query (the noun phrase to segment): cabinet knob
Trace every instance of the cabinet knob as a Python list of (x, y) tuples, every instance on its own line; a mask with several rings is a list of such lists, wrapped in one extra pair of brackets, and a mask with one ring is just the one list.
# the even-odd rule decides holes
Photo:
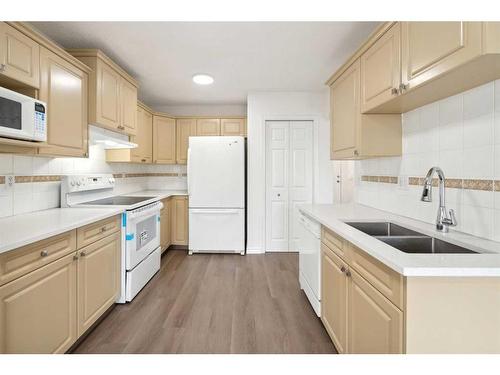
[(354, 155), (358, 156), (359, 154), (358, 150), (354, 150)]
[(42, 250), (40, 254), (41, 257), (45, 257), (48, 256), (48, 251), (46, 250)]
[(342, 273), (345, 273), (346, 269), (344, 266), (340, 266), (342, 267), (340, 269)]
[(398, 95), (399, 93), (399, 89), (397, 88), (392, 88), (391, 90), (391, 94), (394, 95)]
[(403, 93), (405, 91), (409, 88), (409, 85), (407, 84), (401, 83), (399, 86), (399, 93)]
[(86, 252), (84, 251), (83, 250), (80, 254), (80, 256), (84, 257), (85, 255), (86, 257)]
[(78, 260), (79, 258), (79, 256), (77, 252), (73, 257), (73, 260)]
[(351, 277), (351, 272), (348, 270), (346, 270), (346, 273), (345, 273), (347, 277)]
[(142, 162), (146, 162), (146, 159), (141, 159)]
[(102, 227), (100, 230), (101, 232), (105, 232), (106, 231), (106, 227)]

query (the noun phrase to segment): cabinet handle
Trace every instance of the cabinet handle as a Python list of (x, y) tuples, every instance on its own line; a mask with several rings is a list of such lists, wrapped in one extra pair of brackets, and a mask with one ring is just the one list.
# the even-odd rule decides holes
[(102, 227), (100, 230), (101, 232), (105, 232), (107, 230), (106, 227)]
[(146, 159), (141, 159), (142, 162), (146, 162)]
[(399, 86), (399, 93), (401, 93), (401, 94), (409, 88), (409, 85), (407, 84), (401, 83)]
[(84, 251), (83, 250), (80, 254), (80, 256), (84, 257), (85, 255), (86, 257), (86, 252)]
[(43, 257), (49, 256), (48, 255), (48, 250), (43, 250), (42, 252), (41, 250), (40, 256)]
[(394, 95), (398, 95), (399, 93), (399, 89), (397, 88), (392, 88), (391, 90), (391, 94)]
[(351, 272), (348, 270), (346, 270), (346, 273), (345, 273), (347, 277), (351, 277)]
[(121, 130), (124, 130), (126, 128), (123, 126), (119, 125), (117, 128)]
[(345, 273), (346, 269), (344, 266), (340, 266), (342, 267), (340, 269), (342, 273)]
[(358, 156), (359, 154), (358, 150), (354, 150), (354, 155)]
[(79, 258), (79, 256), (77, 252), (73, 257), (73, 260), (78, 260)]

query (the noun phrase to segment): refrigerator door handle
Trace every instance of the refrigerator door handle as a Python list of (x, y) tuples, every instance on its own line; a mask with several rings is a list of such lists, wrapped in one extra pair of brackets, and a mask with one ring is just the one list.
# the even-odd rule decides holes
[(232, 209), (190, 209), (190, 212), (194, 214), (237, 214), (242, 210)]
[(190, 172), (190, 156), (191, 150), (192, 149), (188, 148), (187, 153), (187, 174), (186, 179), (187, 177), (187, 189), (188, 197), (190, 194), (190, 178), (189, 180)]

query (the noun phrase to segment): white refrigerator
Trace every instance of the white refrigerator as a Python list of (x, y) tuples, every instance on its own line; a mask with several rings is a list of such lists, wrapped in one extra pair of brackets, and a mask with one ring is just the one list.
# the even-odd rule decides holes
[(245, 188), (246, 182), (245, 161), (245, 138), (237, 136), (203, 136), (203, 137), (189, 137), (187, 180), (189, 200), (189, 253), (204, 252), (213, 253), (217, 252), (245, 254), (245, 209), (246, 199)]

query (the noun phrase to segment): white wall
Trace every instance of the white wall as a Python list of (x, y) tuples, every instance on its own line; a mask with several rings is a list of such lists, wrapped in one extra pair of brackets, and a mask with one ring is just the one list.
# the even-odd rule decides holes
[(265, 252), (265, 120), (314, 120), (314, 202), (319, 203), (331, 203), (333, 195), (333, 165), (329, 158), (329, 94), (327, 89), (323, 91), (315, 92), (255, 92), (248, 95), (247, 107), (248, 137), (248, 182), (247, 231), (247, 249), (249, 253)]
[(199, 104), (197, 105), (177, 105), (155, 106), (153, 107), (156, 111), (163, 112), (173, 116), (243, 116), (247, 116), (247, 108), (246, 104)]
[[(434, 194), (432, 204), (420, 201), (422, 186), (408, 186), (360, 181), (360, 175), (378, 175), (399, 176), (400, 180), (405, 181), (406, 177), (424, 177), (429, 169), (436, 165), (442, 168), (447, 178), (490, 180), (500, 180), (500, 80), (498, 80), (414, 110), (403, 115), (403, 155), (399, 157), (372, 159), (356, 162), (356, 199), (360, 203), (431, 223), (435, 222), (439, 194)], [(446, 188), (446, 201), (448, 208), (455, 209), (458, 221), (457, 230), (477, 236), (500, 241), (500, 191), (492, 188), (488, 191), (480, 190)]]

